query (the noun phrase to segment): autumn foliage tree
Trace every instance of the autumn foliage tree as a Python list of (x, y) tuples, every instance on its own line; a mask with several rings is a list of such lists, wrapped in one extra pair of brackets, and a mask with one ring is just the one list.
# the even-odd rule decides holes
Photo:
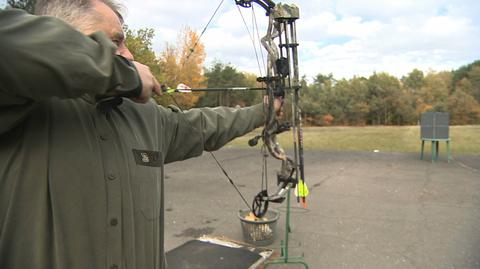
[[(187, 27), (182, 30), (177, 39), (176, 45), (167, 43), (165, 50), (161, 52), (159, 59), (160, 66), (164, 75), (162, 83), (174, 89), (180, 83), (187, 85), (192, 88), (199, 88), (204, 87), (203, 65), (206, 57), (204, 45), (199, 40), (198, 33)], [(201, 95), (201, 93), (191, 93), (189, 94), (175, 94), (175, 102), (183, 108), (194, 107)], [(160, 103), (169, 103), (168, 97), (164, 97), (159, 100)]]

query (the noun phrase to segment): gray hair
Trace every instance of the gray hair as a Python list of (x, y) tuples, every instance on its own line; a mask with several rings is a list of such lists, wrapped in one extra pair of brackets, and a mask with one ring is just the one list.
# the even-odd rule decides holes
[[(81, 31), (92, 30), (101, 18), (93, 9), (93, 4), (95, 0), (37, 0), (35, 8), (35, 14), (56, 17), (66, 22)], [(120, 14), (124, 7), (115, 0), (96, 0), (106, 5), (112, 9), (123, 24), (123, 16)]]

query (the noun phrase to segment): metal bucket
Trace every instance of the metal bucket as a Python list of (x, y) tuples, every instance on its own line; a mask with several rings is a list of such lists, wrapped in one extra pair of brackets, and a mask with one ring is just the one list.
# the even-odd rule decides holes
[(277, 221), (279, 217), (279, 212), (275, 210), (271, 210), (267, 211), (264, 217), (267, 220), (258, 220), (254, 221), (245, 219), (251, 212), (248, 208), (244, 210), (239, 210), (238, 216), (241, 221), (241, 223), (244, 239), (247, 243), (259, 246), (264, 246), (272, 244), (276, 237), (276, 229)]

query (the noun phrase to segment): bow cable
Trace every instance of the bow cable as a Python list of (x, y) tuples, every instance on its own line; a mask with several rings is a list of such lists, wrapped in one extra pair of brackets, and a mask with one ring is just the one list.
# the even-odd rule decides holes
[(190, 51), (185, 60), (186, 62), (194, 52), (200, 41), (200, 40), (215, 16), (218, 11), (222, 5), (224, 1), (225, 0), (221, 0), (214, 12), (211, 16), (209, 20), (203, 29), (201, 33), (195, 43), (190, 50)]
[[(227, 178), (229, 182), (234, 188), (240, 196), (243, 201), (247, 207), (250, 211), (253, 211), (252, 207), (249, 204), (246, 200), (246, 199), (232, 179), (218, 160), (215, 156), (213, 152), (209, 151), (210, 154), (215, 161), (218, 166)], [(169, 95), (173, 101), (180, 111), (183, 118), (188, 122), (190, 122), (186, 117), (184, 113), (184, 111), (173, 96), (174, 95), (170, 94)], [(193, 129), (198, 132), (198, 131), (192, 124), (188, 125)]]
[[(244, 24), (245, 28), (252, 43), (252, 47), (253, 47), (257, 63), (259, 70), (260, 76), (263, 76), (262, 68), (261, 67), (260, 62), (257, 51), (257, 47), (255, 43), (255, 35), (251, 33), (241, 10), (239, 6), (237, 4), (237, 10), (238, 10)], [(252, 5), (252, 24), (254, 27), (254, 32), (256, 32), (258, 37), (259, 35), (258, 26), (256, 20), (255, 11)], [(259, 50), (260, 50), (263, 65), (264, 69), (265, 67), (263, 52), (261, 49), (261, 44)], [(257, 39), (260, 41), (260, 38)]]
[[(260, 74), (260, 77), (263, 77), (263, 74), (258, 55), (257, 51), (257, 47), (255, 37), (255, 32), (259, 43), (259, 49), (261, 54), (263, 67), (265, 68), (265, 62), (263, 52), (261, 48), (261, 40), (258, 26), (255, 14), (255, 10), (253, 5), (251, 6), (252, 22), (253, 34), (251, 33), (239, 5), (237, 8), (244, 24), (246, 30), (251, 40)], [(268, 152), (264, 143), (261, 147), (262, 159), (263, 159), (262, 166), (261, 186), (261, 190), (260, 194), (264, 196), (268, 196), (268, 168), (267, 164)], [(268, 208), (268, 203), (264, 203), (259, 195), (257, 195), (254, 200), (252, 206), (252, 210), (251, 210), (256, 217), (262, 217), (264, 213)], [(269, 100), (270, 103), (273, 100)], [(266, 113), (266, 111), (263, 112)]]

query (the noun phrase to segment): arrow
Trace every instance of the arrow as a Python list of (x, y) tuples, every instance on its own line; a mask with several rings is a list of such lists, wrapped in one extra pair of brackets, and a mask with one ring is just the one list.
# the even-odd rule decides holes
[(234, 87), (212, 88), (191, 88), (186, 85), (181, 83), (175, 88), (171, 88), (165, 85), (161, 86), (163, 92), (166, 93), (172, 93), (177, 92), (181, 93), (202, 92), (214, 92), (233, 91), (245, 91), (262, 90), (266, 90), (266, 88), (260, 87)]

